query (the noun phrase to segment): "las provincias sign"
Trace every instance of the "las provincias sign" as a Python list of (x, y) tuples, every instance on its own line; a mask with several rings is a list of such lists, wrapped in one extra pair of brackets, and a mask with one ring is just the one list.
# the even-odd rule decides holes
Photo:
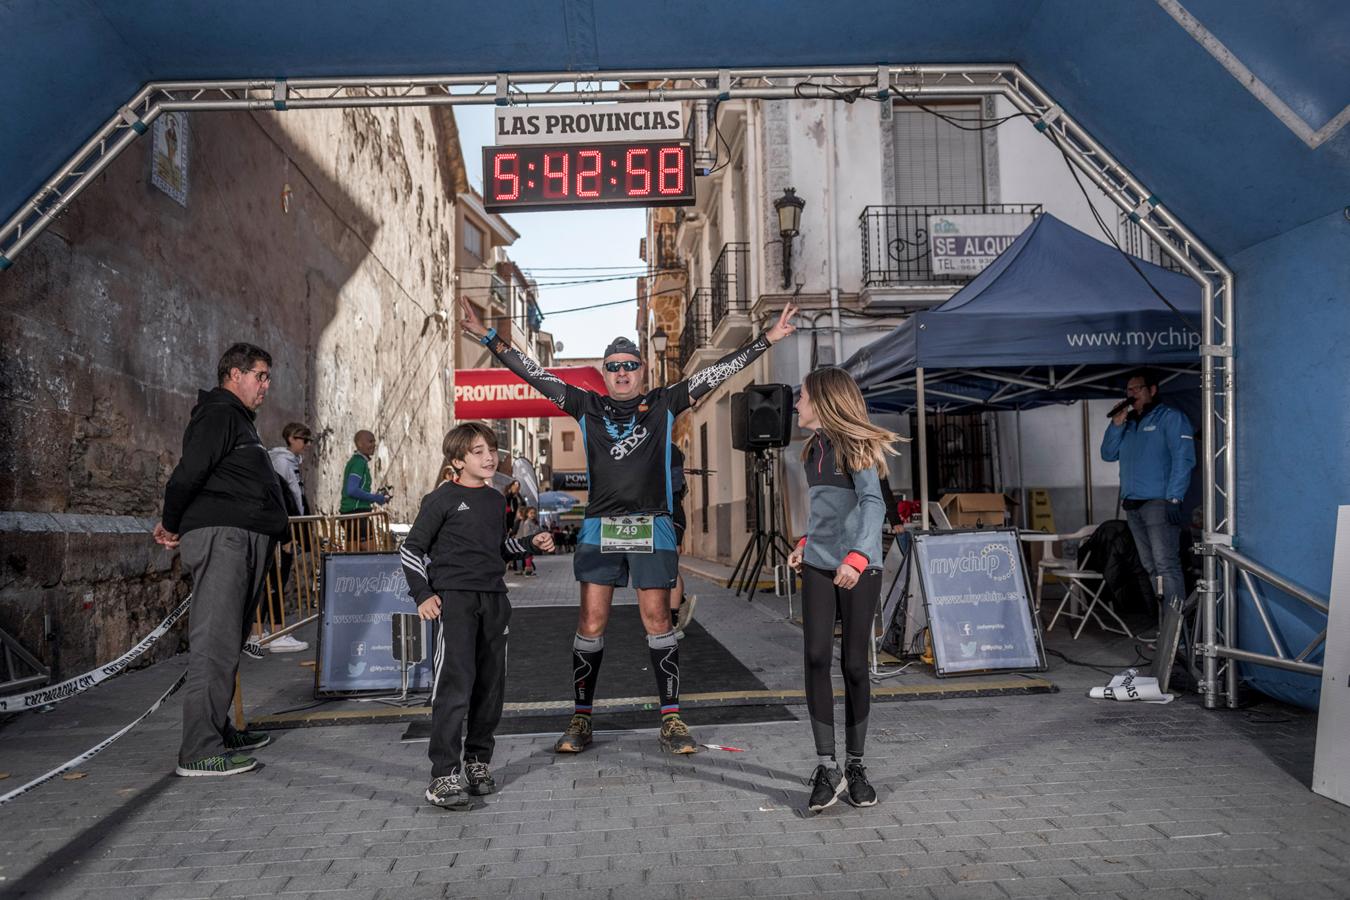
[[(563, 411), (508, 369), (502, 368), (456, 370), (454, 390), (455, 398), (455, 415), (458, 420), (545, 417), (566, 416)], [(603, 394), (607, 393), (602, 376), (596, 368), (589, 366), (552, 367), (547, 371), (569, 384)]]

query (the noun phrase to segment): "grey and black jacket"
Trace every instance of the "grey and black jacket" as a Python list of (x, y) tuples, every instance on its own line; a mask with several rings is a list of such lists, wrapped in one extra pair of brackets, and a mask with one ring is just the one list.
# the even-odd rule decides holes
[(802, 537), (799, 546), (804, 546), (803, 557), (806, 565), (834, 572), (842, 563), (861, 571), (882, 568), (881, 534), (886, 512), (877, 470), (873, 467), (854, 472), (845, 471), (838, 463), (833, 445), (821, 430), (811, 437), (804, 466), (809, 488), (809, 515), (806, 535)]

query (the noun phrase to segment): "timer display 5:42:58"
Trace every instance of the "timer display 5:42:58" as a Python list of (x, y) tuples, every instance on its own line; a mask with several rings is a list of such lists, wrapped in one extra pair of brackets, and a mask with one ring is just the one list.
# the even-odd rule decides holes
[(551, 209), (689, 205), (695, 202), (691, 144), (683, 140), (557, 145), (530, 145), (483, 148), (485, 206), (491, 213), (540, 208)]

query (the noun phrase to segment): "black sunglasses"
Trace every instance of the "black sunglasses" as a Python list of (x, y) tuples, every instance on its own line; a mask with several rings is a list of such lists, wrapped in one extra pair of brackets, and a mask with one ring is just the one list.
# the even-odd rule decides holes
[(623, 361), (604, 362), (605, 370), (611, 373), (616, 373), (622, 370), (628, 372), (632, 372), (638, 370), (642, 364), (640, 361), (629, 360)]

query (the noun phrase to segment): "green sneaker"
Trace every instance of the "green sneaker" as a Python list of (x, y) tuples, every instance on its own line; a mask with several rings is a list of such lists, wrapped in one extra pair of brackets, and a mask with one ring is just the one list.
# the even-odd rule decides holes
[(217, 755), (176, 767), (176, 774), (185, 777), (214, 776), (230, 776), (250, 772), (258, 766), (257, 760), (251, 757), (236, 755)]
[(246, 751), (255, 750), (266, 746), (272, 742), (272, 738), (268, 733), (252, 731), (232, 731), (226, 738), (226, 747), (232, 751)]

